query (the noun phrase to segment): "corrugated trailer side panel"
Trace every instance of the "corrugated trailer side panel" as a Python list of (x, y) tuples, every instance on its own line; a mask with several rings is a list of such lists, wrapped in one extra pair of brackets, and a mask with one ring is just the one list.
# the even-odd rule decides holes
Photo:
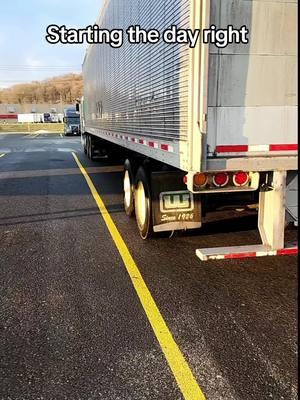
[[(191, 96), (190, 87), (192, 78), (190, 72), (193, 53), (187, 45), (169, 45), (161, 41), (157, 44), (129, 44), (125, 35), (126, 40), (121, 48), (114, 49), (107, 45), (92, 45), (88, 50), (83, 68), (85, 87), (84, 91), (85, 103), (85, 119), (86, 131), (182, 169), (188, 169), (188, 139), (190, 118)], [(192, 12), (190, 0), (166, 0), (162, 1), (146, 0), (111, 0), (106, 3), (104, 11), (100, 17), (99, 24), (101, 28), (121, 28), (125, 30), (131, 25), (139, 25), (145, 29), (156, 28), (161, 32), (173, 25), (183, 28), (189, 28)]]
[(296, 146), (282, 146), (270, 148), (270, 144), (284, 144), (293, 145), (297, 143), (297, 96), (296, 92), (297, 38), (297, 1), (257, 0), (253, 1), (237, 0), (212, 0), (211, 15), (211, 22), (223, 28), (230, 24), (236, 27), (247, 26), (250, 31), (250, 41), (248, 45), (242, 44), (233, 44), (223, 49), (217, 50), (215, 46), (210, 46), (209, 89), (208, 131), (208, 142), (211, 153), (219, 149), (221, 153), (235, 151), (252, 150), (253, 155), (256, 152), (270, 154), (270, 149), (276, 150), (284, 149), (295, 150)]
[[(297, 151), (296, 94), (296, 57), (297, 1), (233, 0), (154, 0), (111, 0), (106, 2), (99, 23), (102, 28), (121, 28), (125, 30), (131, 25), (139, 25), (144, 28), (156, 28), (162, 31), (173, 24), (183, 28), (199, 28), (212, 23), (225, 29), (230, 23), (235, 27), (246, 25), (250, 30), (250, 44), (233, 44), (221, 50), (212, 45), (209, 49), (209, 64), (207, 70), (204, 59), (208, 45), (199, 46), (191, 51), (186, 45), (148, 44), (133, 45), (126, 42), (120, 49), (113, 49), (107, 45), (94, 45), (89, 48), (83, 68), (85, 87), (85, 115), (86, 131), (128, 148), (186, 171), (199, 171), (205, 169), (206, 147), (201, 148), (201, 132), (206, 133), (210, 157), (220, 156), (230, 158), (241, 153), (245, 156), (290, 154)], [(205, 20), (205, 9), (211, 10), (209, 21)], [(206, 108), (206, 81), (208, 81), (208, 110)], [(204, 114), (208, 111), (208, 124), (204, 123)], [(287, 153), (281, 145), (287, 145)]]

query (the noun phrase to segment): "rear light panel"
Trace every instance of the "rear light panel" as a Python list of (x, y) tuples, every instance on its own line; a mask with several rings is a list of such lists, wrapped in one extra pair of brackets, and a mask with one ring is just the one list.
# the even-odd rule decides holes
[[(193, 185), (193, 192), (198, 193), (209, 193), (245, 191), (254, 191), (258, 189), (259, 185), (259, 180), (260, 174), (255, 172), (239, 171), (235, 171), (231, 172), (227, 171), (216, 171), (218, 172), (200, 173), (195, 174), (191, 177), (192, 181), (189, 181), (189, 176), (191, 175), (186, 175), (184, 178), (184, 183), (188, 186), (191, 191), (190, 186)], [(189, 185), (188, 182), (192, 182)]]

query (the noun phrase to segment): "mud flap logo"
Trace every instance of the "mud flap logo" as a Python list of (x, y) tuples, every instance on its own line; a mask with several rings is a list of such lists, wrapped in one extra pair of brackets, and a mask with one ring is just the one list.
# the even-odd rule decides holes
[(160, 194), (160, 209), (161, 213), (187, 212), (194, 211), (194, 205), (193, 194), (188, 191), (178, 191), (176, 192), (164, 192)]

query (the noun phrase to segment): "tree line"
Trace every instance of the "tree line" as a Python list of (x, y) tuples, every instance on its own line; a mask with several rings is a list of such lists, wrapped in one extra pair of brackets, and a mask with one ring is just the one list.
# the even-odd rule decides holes
[(72, 74), (74, 73), (55, 77), (42, 81), (34, 81), (30, 83), (22, 84), (17, 84), (8, 88), (0, 89), (0, 104), (23, 104), (46, 103), (51, 103), (53, 104), (61, 102), (66, 103), (74, 103), (74, 101), (82, 96), (83, 88), (82, 74)]

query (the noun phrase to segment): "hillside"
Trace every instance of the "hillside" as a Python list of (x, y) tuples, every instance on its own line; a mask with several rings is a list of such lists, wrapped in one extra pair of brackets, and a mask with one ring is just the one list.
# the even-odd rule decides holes
[(68, 74), (41, 81), (36, 81), (26, 84), (18, 84), (11, 87), (10, 88), (0, 89), (0, 104), (18, 104), (31, 103), (51, 103), (53, 104), (61, 102), (66, 103), (74, 103), (74, 100), (82, 96), (82, 88), (83, 86), (81, 74)]

